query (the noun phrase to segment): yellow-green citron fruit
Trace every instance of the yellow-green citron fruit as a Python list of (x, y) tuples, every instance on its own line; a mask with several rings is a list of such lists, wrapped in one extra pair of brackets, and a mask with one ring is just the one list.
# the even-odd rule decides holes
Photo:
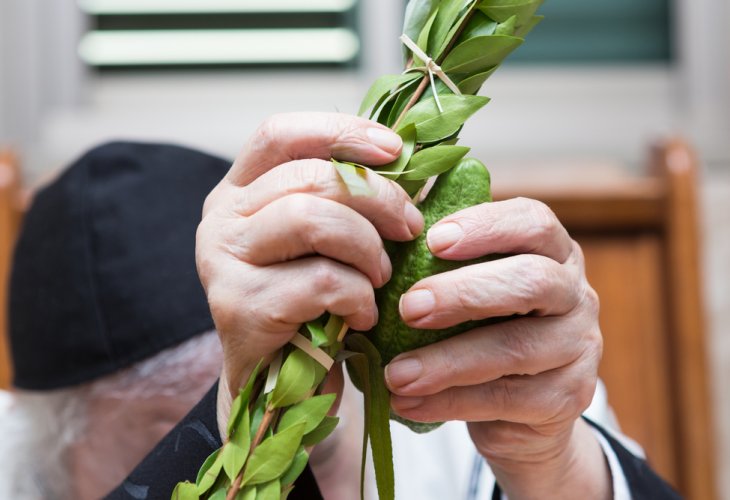
[[(427, 246), (426, 235), (429, 228), (446, 216), (468, 207), (491, 201), (490, 176), (485, 166), (476, 159), (465, 158), (455, 167), (438, 178), (427, 197), (419, 206), (425, 220), (425, 230), (414, 241), (400, 243), (389, 242), (386, 248), (391, 258), (393, 269), (392, 278), (385, 286), (375, 292), (379, 314), (378, 325), (367, 335), (381, 354), (384, 365), (401, 353), (425, 346), (467, 331), (489, 321), (471, 321), (441, 330), (414, 329), (404, 324), (399, 313), (399, 300), (406, 291), (423, 278), (487, 260), (491, 257), (484, 257), (468, 261), (453, 261), (440, 259), (432, 255)], [(413, 422), (392, 416), (417, 432), (426, 432), (440, 425)]]

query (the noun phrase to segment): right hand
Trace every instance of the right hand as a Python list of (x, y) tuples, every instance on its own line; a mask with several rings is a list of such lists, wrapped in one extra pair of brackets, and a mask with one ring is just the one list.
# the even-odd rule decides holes
[(423, 219), (404, 190), (395, 183), (370, 172), (366, 178), (376, 195), (371, 197), (352, 197), (329, 160), (332, 156), (340, 160), (375, 166), (385, 164), (397, 158), (402, 145), (399, 136), (383, 126), (365, 119), (339, 114), (305, 113), (274, 116), (261, 126), (238, 157), (226, 176), (207, 198), (197, 234), (196, 259), (198, 270), (224, 350), (224, 364), (219, 395), (219, 422), (227, 420), (230, 401), (260, 359), (267, 359), (290, 340), (304, 322), (315, 319), (325, 312), (340, 315), (353, 330), (368, 330), (378, 321), (373, 288), (382, 286), (390, 278), (391, 265), (383, 246), (382, 238), (399, 241), (410, 240), (423, 230)]

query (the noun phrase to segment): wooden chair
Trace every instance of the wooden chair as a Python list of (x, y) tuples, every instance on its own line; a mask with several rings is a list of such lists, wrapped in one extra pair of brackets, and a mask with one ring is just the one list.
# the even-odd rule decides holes
[(7, 324), (7, 304), (8, 300), (7, 289), (12, 251), (15, 239), (19, 226), (21, 216), (20, 171), (17, 158), (9, 149), (0, 149), (0, 388), (6, 388), (10, 386), (11, 370), (8, 350), (6, 330)]
[(697, 160), (685, 141), (674, 139), (657, 145), (652, 151), (648, 176), (615, 181), (575, 185), (567, 176), (538, 185), (540, 176), (500, 189), (499, 177), (495, 174), (495, 199), (504, 199), (519, 195), (540, 199), (550, 206), (585, 251), (587, 277), (601, 298), (600, 320), (605, 344), (600, 374), (607, 386), (609, 397), (623, 431), (642, 445), (655, 469), (689, 499), (706, 500), (717, 498), (714, 472), (713, 431), (708, 381), (699, 263), (697, 184)]

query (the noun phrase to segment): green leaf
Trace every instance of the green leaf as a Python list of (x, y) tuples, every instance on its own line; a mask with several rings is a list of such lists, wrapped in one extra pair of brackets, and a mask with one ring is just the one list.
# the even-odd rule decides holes
[(516, 22), (518, 16), (514, 15), (504, 22), (499, 24), (495, 31), (495, 35), (503, 35), (510, 36), (514, 35), (516, 28)]
[(367, 175), (367, 171), (365, 168), (342, 162), (332, 159), (332, 162), (340, 177), (342, 179), (352, 196), (374, 196), (375, 192), (366, 180)]
[(434, 99), (434, 98), (423, 100), (409, 110), (398, 130), (401, 130), (410, 123), (415, 124), (417, 132), (417, 139), (419, 143), (433, 143), (447, 138), (456, 133), (469, 117), (489, 102), (488, 98), (479, 96), (463, 95), (465, 96), (446, 95), (439, 98), (444, 112), (440, 113)]
[(329, 341), (321, 321), (321, 317), (317, 319), (306, 323), (306, 327), (311, 337), (312, 345), (315, 349), (323, 345), (328, 345)]
[(382, 111), (384, 116), (380, 116), (377, 118), (387, 118), (391, 111), (396, 100), (411, 87), (415, 89), (423, 76), (424, 76), (422, 72), (415, 70), (410, 72), (418, 77), (400, 86), (394, 91), (391, 94), (387, 95), (377, 103), (371, 112), (369, 118), (371, 119), (378, 113)]
[(498, 23), (490, 18), (480, 11), (476, 11), (472, 16), (466, 26), (459, 38), (459, 44), (471, 38), (482, 36), (493, 35), (498, 25)]
[(244, 387), (240, 390), (238, 396), (233, 400), (231, 411), (227, 425), (227, 437), (230, 439), (235, 428), (238, 427), (240, 421), (242, 408), (248, 406), (250, 396), (256, 379), (262, 367), (262, 361), (259, 361), (249, 377)]
[(339, 417), (325, 416), (321, 423), (313, 430), (304, 436), (301, 443), (305, 446), (312, 446), (318, 444), (330, 435), (335, 429), (339, 422)]
[(238, 492), (236, 496), (236, 500), (256, 500), (257, 494), (257, 488), (254, 486), (246, 486)]
[(310, 388), (313, 393), (322, 382), (326, 376), (328, 372), (322, 365), (317, 362), (314, 363), (315, 376), (311, 387)]
[(496, 70), (499, 66), (496, 66), (487, 71), (470, 76), (457, 84), (462, 93), (472, 95), (476, 95), (486, 81)]
[(544, 20), (544, 16), (533, 16), (529, 21), (517, 30), (514, 35), (519, 37), (524, 38), (538, 25)]
[(299, 349), (294, 349), (286, 358), (283, 364), (275, 387), (271, 396), (271, 405), (275, 408), (292, 405), (302, 400), (307, 397), (315, 379), (315, 361), (308, 355)]
[(440, 3), (440, 0), (409, 0), (405, 10), (403, 30), (403, 33), (409, 36), (412, 40), (416, 40), (426, 24)]
[(472, 38), (462, 43), (453, 49), (444, 61), (442, 68), (448, 73), (476, 73), (483, 72), (499, 64), (513, 51), (523, 43), (523, 39), (516, 37), (501, 35), (492, 35)]
[(265, 483), (261, 485), (257, 488), (256, 500), (280, 500), (281, 485), (280, 485), (280, 480), (276, 479)]
[[(378, 108), (377, 115), (377, 121), (382, 124), (391, 127), (390, 116), (395, 113), (392, 109), (397, 108), (402, 109), (406, 101), (410, 98), (420, 82), (420, 77), (402, 86), (387, 98), (382, 106)], [(418, 74), (422, 77), (422, 73), (418, 72)]]
[(448, 44), (447, 35), (451, 32), (454, 25), (457, 21), (464, 5), (464, 0), (442, 0), (442, 1), (428, 36), (428, 49), (427, 54), (434, 59), (437, 60), (440, 55), (440, 50)]
[(208, 491), (214, 484), (222, 467), (222, 461), (217, 459), (220, 455), (221, 449), (218, 449), (208, 456), (199, 471), (196, 479), (197, 491), (198, 495), (202, 495)]
[[(473, 6), (476, 0), (470, 0), (466, 8), (462, 10), (462, 15), (453, 25), (451, 29), (443, 40), (436, 53), (437, 55), (434, 59), (441, 61), (443, 60), (443, 54), (446, 49), (451, 43), (454, 37), (456, 37), (458, 33), (461, 29), (463, 34), (462, 25), (466, 22), (469, 26), (469, 21), (466, 20), (472, 18), (476, 12), (478, 14), (483, 15), (480, 11), (473, 11)], [(459, 35), (459, 40), (463, 40), (463, 35)]]
[(310, 432), (316, 428), (324, 418), (334, 403), (336, 398), (336, 394), (324, 394), (307, 399), (287, 409), (281, 418), (278, 427), (280, 431), (301, 423), (305, 424), (303, 433), (305, 434)]
[(419, 73), (407, 73), (396, 75), (384, 75), (377, 79), (371, 86), (361, 104), (358, 115), (362, 116), (365, 111), (373, 109), (377, 103), (382, 101), (386, 96), (390, 94), (392, 90), (401, 85), (417, 79), (421, 76)]
[(287, 500), (288, 497), (294, 488), (294, 485), (290, 485), (283, 488), (281, 494), (281, 499), (279, 500)]
[(504, 22), (514, 15), (517, 17), (516, 24), (518, 28), (528, 23), (544, 0), (481, 0), (478, 6), (480, 10), (492, 19), (498, 22)]
[(332, 314), (331, 313), (324, 327), (325, 333), (328, 339), (329, 345), (334, 344), (337, 340), (337, 338), (344, 324), (344, 320), (339, 316)]
[(279, 478), (289, 467), (300, 445), (303, 434), (304, 423), (300, 423), (266, 439), (255, 448), (248, 461), (243, 478), (243, 485), (254, 485), (264, 483)]
[(416, 130), (415, 125), (410, 124), (397, 131), (403, 141), (403, 146), (401, 154), (398, 159), (378, 169), (382, 172), (387, 172), (397, 174), (399, 174), (404, 171), (406, 166), (410, 160), (416, 145)]
[(231, 410), (227, 424), (227, 435), (230, 439), (230, 437), (238, 424), (241, 415), (241, 411), (248, 402), (243, 400), (246, 399), (242, 397), (242, 391), (240, 391), (238, 396), (234, 399), (231, 408)]
[(238, 427), (236, 428), (232, 438), (224, 446), (222, 450), (221, 457), (223, 468), (231, 482), (233, 482), (242, 469), (249, 452), (250, 444), (251, 446), (250, 427), (249, 412), (248, 407), (246, 407), (242, 418)]
[(304, 470), (307, 464), (309, 456), (307, 452), (303, 446), (300, 446), (289, 468), (282, 476), (280, 480), (281, 485), (287, 486), (294, 483)]
[(253, 440), (260, 426), (264, 416), (266, 407), (267, 396), (261, 391), (254, 405), (251, 419), (250, 430), (250, 439)]
[(397, 96), (390, 111), (387, 121), (387, 125), (391, 128), (401, 114), (405, 109), (408, 103), (412, 97), (416, 89), (414, 88), (412, 92), (411, 90), (404, 92)]
[[(373, 461), (375, 468), (378, 497), (382, 500), (392, 500), (394, 496), (394, 478), (392, 444), (389, 425), (390, 407), (390, 394), (385, 384), (384, 373), (379, 352), (363, 334), (352, 334), (347, 337), (347, 346), (351, 351), (362, 353), (361, 356), (353, 356), (347, 360), (358, 373), (359, 378), (365, 383), (365, 428), (371, 442)], [(367, 450), (363, 449), (363, 462)], [(365, 446), (368, 439), (364, 439)]]
[(199, 498), (198, 491), (196, 485), (187, 481), (177, 484), (171, 496), (171, 500), (198, 500)]
[[(347, 360), (347, 367), (353, 381), (358, 389), (363, 393), (364, 413), (364, 421), (362, 445), (361, 458), (360, 483), (360, 498), (364, 499), (365, 470), (366, 465), (369, 435), (369, 431), (372, 419), (371, 415), (372, 401), (373, 394), (370, 386), (369, 369), (368, 360), (364, 354), (353, 351)], [(346, 345), (349, 344), (352, 334), (346, 338)], [(380, 490), (378, 492), (380, 497)]]
[(208, 497), (208, 500), (225, 500), (227, 496), (227, 487), (220, 487), (212, 494)]
[(421, 150), (413, 156), (407, 168), (411, 171), (401, 177), (405, 180), (423, 180), (438, 175), (447, 171), (456, 166), (461, 159), (470, 151), (469, 147), (450, 145), (440, 145)]
[(400, 179), (399, 178), (398, 183), (406, 192), (410, 197), (415, 199), (418, 192), (426, 185), (426, 180), (414, 181), (408, 181)]
[(245, 457), (241, 457), (237, 452), (235, 445), (232, 444), (232, 442), (228, 442), (223, 446), (221, 454), (223, 466), (225, 472), (231, 482), (235, 480), (245, 461)]
[[(438, 14), (438, 8), (434, 10), (431, 16), (425, 24), (418, 37), (416, 41), (417, 45), (428, 55), (428, 43), (430, 32)], [(424, 66), (425, 62), (419, 58), (413, 55), (413, 66), (415, 67)]]

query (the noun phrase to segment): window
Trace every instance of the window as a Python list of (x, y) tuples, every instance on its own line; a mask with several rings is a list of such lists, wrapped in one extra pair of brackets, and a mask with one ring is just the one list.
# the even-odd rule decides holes
[(213, 67), (257, 67), (322, 66), (349, 67), (356, 63), (360, 50), (360, 41), (356, 28), (357, 0), (78, 0), (79, 7), (89, 16), (91, 28), (79, 42), (79, 55), (87, 65), (101, 69), (142, 69)]
[(548, 62), (608, 63), (655, 62), (665, 63), (671, 60), (670, 36), (671, 32), (669, 0), (546, 0), (539, 12), (548, 18), (530, 34), (530, 41), (513, 54), (510, 60), (534, 63)]

